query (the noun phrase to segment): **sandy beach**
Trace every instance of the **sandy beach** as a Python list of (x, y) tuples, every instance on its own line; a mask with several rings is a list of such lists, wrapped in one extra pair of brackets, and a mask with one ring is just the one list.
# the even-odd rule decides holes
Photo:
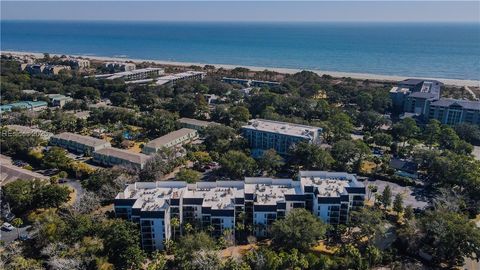
[[(195, 65), (199, 66), (212, 65), (217, 68), (232, 69), (239, 67), (247, 68), (253, 71), (259, 71), (268, 70), (286, 74), (292, 74), (297, 73), (303, 70), (308, 70), (316, 73), (321, 76), (324, 75), (328, 75), (339, 78), (346, 77), (350, 77), (354, 79), (386, 81), (400, 81), (409, 78), (430, 79), (438, 80), (446, 84), (446, 85), (459, 86), (480, 87), (480, 81), (476, 80), (448, 79), (450, 78), (427, 78), (385, 75), (361, 73), (338, 72), (334, 71), (327, 71), (303, 69), (280, 68), (270, 67), (249, 66), (209, 63), (179, 62), (158, 60), (128, 58), (112, 57), (85, 55), (74, 55), (66, 54), (52, 53), (49, 55), (56, 56), (67, 55), (73, 57), (80, 57), (93, 60), (106, 61), (131, 61), (136, 63), (147, 62), (164, 65), (185, 66), (190, 66)], [(38, 58), (42, 58), (44, 53), (32, 52), (8, 51), (1, 51), (0, 54), (8, 54), (22, 56), (29, 55)]]

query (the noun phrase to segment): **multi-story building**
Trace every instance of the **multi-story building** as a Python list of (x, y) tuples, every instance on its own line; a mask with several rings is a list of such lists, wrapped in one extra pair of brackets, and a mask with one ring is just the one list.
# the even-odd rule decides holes
[(168, 148), (180, 146), (189, 142), (190, 142), (198, 137), (198, 134), (196, 130), (187, 128), (182, 128), (182, 129), (171, 132), (163, 136), (150, 141), (144, 147), (142, 151), (143, 153), (148, 155), (157, 153), (160, 149), (164, 148)]
[(175, 85), (178, 81), (189, 80), (203, 80), (206, 75), (206, 73), (205, 72), (195, 71), (188, 71), (180, 73), (163, 76), (157, 79), (156, 84), (159, 85), (168, 85), (166, 84)]
[(279, 82), (271, 81), (253, 80), (247, 79), (233, 78), (223, 77), (222, 80), (223, 82), (230, 83), (240, 84), (249, 87), (260, 87), (267, 86), (272, 87), (281, 85), (281, 83)]
[(350, 211), (363, 207), (365, 196), (365, 188), (363, 184), (359, 182), (354, 175), (342, 172), (308, 171), (299, 171), (299, 179), (306, 197), (306, 208), (308, 209), (326, 223), (333, 224), (343, 224), (348, 222)]
[(3, 105), (0, 106), (0, 113), (3, 112), (7, 112), (11, 111), (15, 109), (21, 110), (40, 111), (45, 109), (48, 107), (48, 103), (43, 101), (19, 101), (21, 102), (17, 102)]
[(73, 101), (73, 98), (60, 94), (48, 94), (47, 96), (49, 99), (53, 107), (54, 106), (62, 108), (66, 103)]
[(455, 125), (461, 123), (465, 123), (477, 125), (480, 125), (480, 101), (457, 100), (455, 99), (441, 99), (430, 102), (425, 114), (426, 120), (435, 119), (439, 121), (443, 124), (450, 125)]
[(22, 64), (21, 63), (20, 68), (23, 72), (24, 70), (33, 75), (36, 74), (57, 75), (58, 75), (60, 71), (67, 70), (71, 70), (70, 66), (59, 65), (55, 65), (35, 64)]
[(177, 120), (180, 124), (182, 128), (186, 128), (193, 129), (199, 131), (209, 126), (216, 125), (218, 125), (218, 123), (205, 121), (195, 119), (187, 118), (181, 118)]
[(163, 74), (165, 69), (161, 68), (144, 68), (142, 69), (136, 69), (109, 74), (107, 74), (95, 75), (95, 78), (100, 79), (114, 80), (115, 79), (123, 79), (126, 81), (137, 80), (141, 80), (149, 78), (154, 78), (159, 76)]
[(435, 80), (411, 79), (406, 79), (406, 80), (398, 82), (396, 87), (395, 85), (390, 91), (390, 95), (394, 109), (401, 112), (403, 111), (413, 113), (415, 113), (415, 108), (419, 106), (406, 105), (407, 99), (412, 93), (425, 93), (423, 94), (419, 94), (412, 98), (423, 100), (432, 98), (435, 99), (440, 99), (441, 88), (444, 84), (440, 82)]
[(64, 148), (74, 152), (86, 154), (90, 155), (94, 152), (107, 147), (111, 147), (111, 144), (109, 142), (99, 139), (87, 136), (84, 136), (77, 134), (66, 132), (52, 136), (50, 139), (50, 144), (56, 146)]
[(246, 226), (251, 225), (254, 229), (254, 234), (259, 237), (266, 237), (270, 227), (275, 220), (285, 217), (293, 208), (305, 208), (325, 222), (334, 225), (348, 222), (351, 211), (363, 207), (365, 192), (365, 187), (356, 180), (355, 176), (347, 173), (315, 171), (300, 171), (298, 181), (290, 179), (248, 178), (243, 181), (233, 181), (199, 182), (195, 184), (189, 184), (177, 181), (171, 182), (138, 182), (127, 186), (125, 190), (116, 196), (114, 204), (116, 216), (128, 219), (140, 224), (142, 235), (142, 244), (144, 248), (150, 250), (163, 248), (164, 241), (172, 237), (172, 233), (178, 235), (182, 232), (178, 228), (174, 233), (171, 223), (171, 218), (177, 218), (180, 224), (188, 223), (192, 226), (206, 230), (217, 236), (223, 235), (227, 230), (235, 234), (235, 225), (241, 223)]
[(112, 62), (111, 62), (107, 62), (106, 64), (105, 62), (105, 67), (109, 69), (113, 72), (116, 70), (125, 71), (132, 71), (136, 69), (136, 65), (133, 63)]
[(127, 167), (130, 167), (138, 169), (143, 169), (146, 163), (151, 157), (147, 155), (141, 153), (137, 153), (122, 149), (110, 147), (106, 147), (95, 151), (92, 155), (95, 162), (108, 166), (112, 166), (119, 165)]
[(76, 58), (63, 58), (61, 59), (65, 65), (69, 65), (72, 69), (80, 70), (78, 69), (86, 69), (90, 67), (90, 62), (88, 59)]
[(10, 130), (12, 130), (25, 136), (38, 136), (44, 140), (48, 141), (53, 135), (53, 133), (47, 132), (40, 129), (33, 128), (25, 126), (17, 125), (7, 125), (6, 128)]
[(247, 140), (252, 150), (252, 154), (255, 156), (260, 156), (264, 150), (273, 149), (278, 153), (282, 155), (287, 155), (290, 148), (296, 143), (304, 141), (311, 143), (320, 143), (321, 137), (322, 129), (317, 127), (275, 121), (260, 119), (256, 119), (249, 121), (248, 125), (242, 126), (242, 134)]

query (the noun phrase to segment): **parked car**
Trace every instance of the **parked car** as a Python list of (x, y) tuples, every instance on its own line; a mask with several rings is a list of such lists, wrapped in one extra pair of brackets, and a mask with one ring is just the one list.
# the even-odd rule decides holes
[(27, 234), (24, 234), (20, 235), (19, 239), (22, 241), (25, 241), (31, 239), (29, 235)]
[(9, 222), (15, 218), (15, 215), (13, 213), (9, 212), (7, 214), (6, 212), (3, 216), (4, 220), (7, 220), (5, 221)]
[(15, 227), (9, 223), (5, 222), (1, 227), (2, 229), (7, 231), (11, 231), (15, 229)]
[(65, 178), (60, 178), (58, 181), (58, 183), (66, 183), (67, 181), (67, 179)]

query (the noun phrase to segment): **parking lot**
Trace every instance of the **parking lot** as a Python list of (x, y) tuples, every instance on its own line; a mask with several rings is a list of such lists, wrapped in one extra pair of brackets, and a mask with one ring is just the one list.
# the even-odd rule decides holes
[[(390, 186), (392, 193), (392, 198), (399, 193), (403, 195), (404, 207), (409, 205), (415, 208), (424, 209), (428, 204), (428, 198), (422, 188), (414, 187), (409, 186), (403, 187), (397, 184), (385, 181), (379, 180), (369, 181), (367, 180), (362, 183), (368, 188), (369, 185), (377, 186), (378, 190), (377, 190), (376, 194), (381, 194), (387, 185)], [(373, 204), (374, 200), (374, 194), (370, 200)], [(367, 193), (369, 192), (367, 189)]]
[[(17, 230), (15, 229), (11, 231), (7, 231), (3, 229), (1, 231), (1, 235), (0, 240), (4, 241), (7, 244), (17, 239)], [(26, 226), (19, 228), (19, 233), (21, 236), (24, 235), (28, 235), (28, 231), (27, 231), (31, 226), (29, 225), (27, 226)]]

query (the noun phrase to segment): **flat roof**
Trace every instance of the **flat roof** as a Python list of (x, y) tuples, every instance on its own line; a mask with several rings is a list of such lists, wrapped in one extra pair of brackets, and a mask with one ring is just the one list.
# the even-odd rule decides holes
[(69, 141), (73, 141), (82, 144), (93, 147), (97, 146), (106, 145), (110, 146), (110, 143), (107, 141), (88, 136), (85, 136), (68, 132), (65, 132), (52, 136), (52, 138), (61, 139)]
[(129, 161), (133, 163), (139, 164), (143, 164), (151, 157), (147, 155), (140, 153), (133, 152), (123, 149), (116, 148), (112, 147), (108, 147), (100, 149), (94, 152), (94, 154), (98, 154), (103, 155), (119, 158), (120, 159)]
[(200, 126), (205, 127), (212, 125), (215, 125), (219, 123), (213, 122), (212, 122), (200, 120), (189, 118), (181, 118), (177, 120), (178, 122), (188, 124)]
[(316, 195), (319, 197), (339, 197), (343, 194), (347, 194), (346, 189), (348, 187), (364, 187), (364, 185), (357, 181), (356, 177), (352, 174), (341, 172), (314, 171), (313, 171), (299, 171), (299, 177), (301, 182), (303, 186), (314, 186), (317, 190), (318, 194)]
[(301, 187), (300, 182), (289, 179), (277, 179), (257, 177), (245, 177), (245, 193), (251, 194), (255, 194), (256, 198), (255, 204), (268, 205), (275, 205), (279, 202), (285, 202), (285, 195), (302, 195), (303, 193)]
[(196, 132), (196, 130), (187, 128), (183, 128), (169, 133), (163, 136), (150, 141), (144, 146), (147, 147), (154, 148), (156, 149), (162, 147), (167, 144), (179, 138), (187, 135), (191, 133)]
[(311, 139), (321, 128), (317, 127), (297, 124), (284, 122), (275, 121), (262, 119), (255, 119), (249, 121), (248, 125), (243, 126), (242, 128), (262, 131), (281, 134), (306, 138)]

